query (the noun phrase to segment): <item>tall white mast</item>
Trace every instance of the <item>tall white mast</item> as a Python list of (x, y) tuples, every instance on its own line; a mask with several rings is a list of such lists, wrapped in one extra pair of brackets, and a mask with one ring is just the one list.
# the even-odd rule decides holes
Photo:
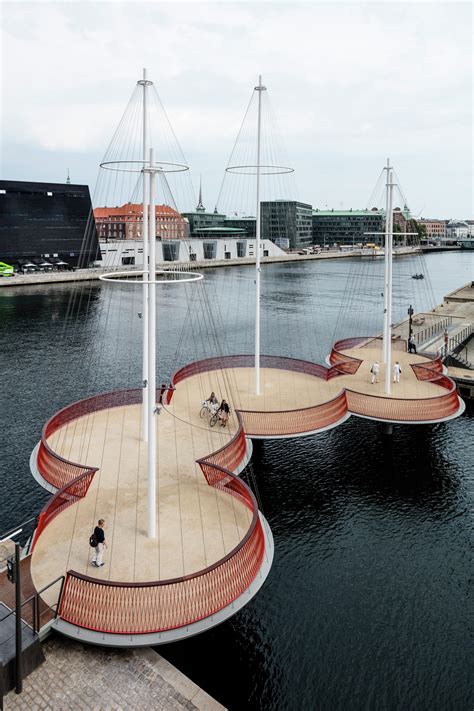
[(267, 88), (262, 85), (262, 78), (260, 74), (259, 79), (259, 84), (255, 89), (258, 93), (258, 116), (257, 139), (257, 172), (256, 199), (257, 203), (256, 208), (256, 277), (255, 281), (256, 287), (255, 320), (255, 391), (258, 396), (260, 393), (260, 276), (261, 272), (260, 261), (261, 214), (260, 201), (261, 141), (261, 104), (262, 92)]
[(154, 163), (154, 152), (152, 147), (150, 153), (149, 176), (149, 198), (150, 202), (149, 217), (149, 248), (148, 311), (148, 371), (147, 375), (148, 389), (148, 522), (148, 537), (152, 539), (156, 538), (156, 468), (157, 462), (156, 439), (156, 282), (156, 230), (155, 207), (155, 183), (156, 171)]
[(382, 350), (383, 354), (383, 362), (387, 363), (387, 327), (388, 305), (388, 256), (389, 234), (389, 180), (390, 162), (388, 157), (387, 159), (387, 165), (385, 169), (386, 173), (386, 186), (385, 217), (385, 232), (384, 255), (384, 303), (383, 326), (383, 346)]
[(391, 389), (391, 344), (392, 302), (392, 287), (393, 241), (393, 191), (392, 170), (387, 160), (387, 199), (386, 244), (385, 256), (386, 280), (385, 288), (386, 296), (386, 307), (384, 328), (385, 358), (385, 393), (390, 395)]
[[(143, 171), (143, 202), (142, 213), (143, 217), (142, 228), (143, 258), (143, 272), (142, 321), (142, 377), (143, 389), (142, 412), (142, 433), (143, 441), (148, 442), (148, 398), (149, 394), (148, 383), (148, 284), (149, 276), (148, 253), (148, 175)], [(143, 169), (145, 170), (148, 158), (148, 120), (147, 87), (153, 84), (147, 80), (147, 71), (145, 67), (143, 70), (143, 79), (137, 83), (143, 86)]]

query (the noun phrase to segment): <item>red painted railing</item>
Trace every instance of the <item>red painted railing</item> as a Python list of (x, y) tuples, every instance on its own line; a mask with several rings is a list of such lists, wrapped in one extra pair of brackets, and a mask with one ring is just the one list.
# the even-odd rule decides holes
[(74, 625), (97, 631), (115, 634), (141, 634), (164, 631), (196, 622), (217, 612), (228, 605), (245, 591), (255, 578), (261, 566), (265, 550), (265, 538), (254, 495), (246, 484), (229, 470), (207, 462), (200, 462), (209, 484), (236, 498), (254, 513), (248, 532), (235, 548), (221, 560), (201, 571), (183, 577), (161, 581), (142, 583), (126, 583), (96, 580), (73, 571), (68, 572), (59, 610), (60, 617)]
[(89, 472), (96, 472), (96, 468), (86, 466), (82, 464), (78, 464), (66, 459), (52, 450), (48, 441), (58, 429), (79, 418), (107, 408), (135, 404), (141, 402), (143, 389), (130, 389), (97, 395), (77, 402), (62, 409), (47, 421), (43, 428), (37, 456), (37, 466), (40, 473), (45, 480), (54, 487), (58, 489), (64, 488), (73, 480)]
[[(260, 569), (265, 551), (265, 538), (255, 498), (249, 487), (231, 471), (239, 466), (245, 459), (247, 446), (239, 414), (239, 430), (227, 445), (198, 461), (209, 485), (236, 498), (252, 512), (252, 520), (246, 534), (234, 549), (221, 560), (201, 571), (175, 579), (143, 583), (127, 583), (97, 580), (73, 571), (68, 571), (60, 605), (59, 614), (61, 618), (77, 626), (108, 633), (127, 634), (140, 634), (163, 631), (195, 622), (216, 612), (229, 604), (247, 589)], [(96, 469), (73, 463), (57, 455), (46, 441), (62, 426), (80, 417), (112, 407), (141, 403), (142, 389), (108, 393), (83, 400), (63, 409), (46, 423), (41, 440), (41, 474), (52, 483), (73, 475), (77, 470), (81, 472), (58, 491), (41, 512), (33, 544), (33, 549), (47, 525), (67, 507), (77, 502), (86, 495)]]
[(347, 407), (345, 394), (343, 390), (339, 395), (327, 402), (311, 407), (289, 411), (277, 411), (263, 412), (244, 410), (239, 411), (242, 417), (245, 432), (248, 436), (263, 437), (282, 437), (313, 432), (333, 425), (342, 420), (347, 413)]
[[(180, 578), (148, 583), (123, 583), (108, 581), (101, 581), (70, 571), (67, 575), (59, 611), (61, 618), (77, 626), (97, 631), (115, 634), (142, 634), (165, 631), (194, 623), (215, 613), (230, 604), (248, 588), (260, 570), (265, 552), (265, 539), (261, 523), (255, 508), (255, 512), (251, 527), (242, 542), (222, 560), (198, 573)], [(239, 498), (248, 498), (249, 491), (241, 481), (226, 471), (224, 478), (231, 477)], [(256, 507), (253, 501), (249, 506)]]
[(32, 549), (33, 551), (40, 536), (49, 523), (66, 508), (71, 505), (78, 502), (81, 498), (85, 497), (97, 469), (90, 469), (79, 476), (57, 492), (52, 498), (44, 507), (40, 513), (37, 526), (34, 535)]
[(347, 404), (350, 412), (372, 418), (389, 421), (416, 422), (427, 422), (431, 420), (440, 420), (456, 414), (459, 410), (459, 401), (455, 385), (450, 379), (444, 376), (439, 376), (432, 378), (439, 386), (446, 389), (446, 394), (427, 398), (399, 398), (379, 397), (368, 395), (348, 389), (346, 391)]
[[(172, 378), (172, 383), (166, 401), (169, 404), (177, 384), (182, 381), (191, 376), (214, 370), (225, 368), (254, 367), (255, 361), (255, 356), (246, 354), (244, 355), (234, 355), (204, 359), (187, 365), (175, 372)], [(260, 358), (260, 364), (262, 368), (273, 368), (305, 373), (326, 380), (328, 369), (324, 366), (303, 360), (284, 357), (262, 355)]]
[(244, 460), (247, 452), (247, 443), (243, 426), (241, 414), (237, 411), (237, 415), (239, 426), (237, 433), (228, 443), (218, 450), (207, 456), (197, 460), (208, 482), (212, 485), (212, 474), (210, 469), (214, 469), (215, 466), (235, 472)]

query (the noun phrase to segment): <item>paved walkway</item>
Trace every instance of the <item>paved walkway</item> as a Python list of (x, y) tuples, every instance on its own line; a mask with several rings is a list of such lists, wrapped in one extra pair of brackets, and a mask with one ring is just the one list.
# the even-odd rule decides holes
[(56, 711), (161, 711), (182, 710), (221, 711), (225, 708), (213, 699), (174, 667), (150, 648), (131, 650), (116, 650), (87, 646), (62, 637), (53, 636), (43, 644), (46, 659), (44, 663), (24, 680), (23, 693), (17, 696), (13, 690), (6, 696), (4, 702), (4, 711), (37, 711), (41, 710)]

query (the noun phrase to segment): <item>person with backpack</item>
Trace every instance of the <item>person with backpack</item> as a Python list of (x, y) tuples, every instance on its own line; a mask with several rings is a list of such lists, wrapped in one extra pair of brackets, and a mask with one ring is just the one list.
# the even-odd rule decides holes
[(90, 538), (90, 543), (91, 547), (95, 548), (95, 554), (91, 562), (95, 567), (101, 567), (105, 565), (105, 564), (102, 560), (104, 548), (107, 548), (104, 529), (105, 523), (105, 519), (99, 519), (98, 524), (95, 528), (93, 533)]
[(393, 382), (395, 383), (399, 383), (400, 381), (401, 368), (399, 363), (397, 360), (393, 367)]

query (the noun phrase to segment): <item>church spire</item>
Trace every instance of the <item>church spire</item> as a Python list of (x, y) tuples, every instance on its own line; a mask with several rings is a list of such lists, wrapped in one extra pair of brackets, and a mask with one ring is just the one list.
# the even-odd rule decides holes
[(205, 207), (203, 206), (202, 197), (202, 176), (200, 176), (200, 177), (199, 198), (197, 208), (196, 206), (196, 211), (199, 212), (205, 212)]
[(66, 184), (70, 185), (69, 184), (71, 183), (69, 171), (69, 167), (67, 170), (67, 177)]

